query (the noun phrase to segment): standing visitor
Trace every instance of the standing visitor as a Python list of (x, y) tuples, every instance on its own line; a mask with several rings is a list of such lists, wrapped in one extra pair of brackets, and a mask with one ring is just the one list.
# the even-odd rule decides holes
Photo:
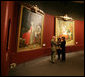
[(60, 60), (60, 56), (61, 52), (60, 48), (61, 44), (61, 38), (58, 38), (57, 43), (56, 49), (57, 51), (58, 56), (58, 60)]
[(51, 40), (51, 62), (54, 63), (56, 58), (56, 45), (55, 36), (53, 36)]
[(66, 43), (65, 38), (66, 37), (62, 37), (61, 40), (61, 49), (62, 57), (62, 61), (65, 61), (66, 59), (65, 48)]

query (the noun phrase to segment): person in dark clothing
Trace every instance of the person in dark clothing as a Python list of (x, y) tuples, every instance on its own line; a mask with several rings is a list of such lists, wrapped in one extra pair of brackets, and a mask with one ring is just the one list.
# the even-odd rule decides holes
[(58, 48), (56, 48), (58, 56), (58, 60), (60, 60), (60, 56), (61, 52), (60, 48), (61, 42), (61, 38), (58, 38), (57, 42), (57, 46), (56, 47)]
[(62, 61), (65, 61), (66, 59), (65, 50), (66, 40), (65, 42), (65, 37), (62, 37), (61, 40), (61, 49), (62, 57)]

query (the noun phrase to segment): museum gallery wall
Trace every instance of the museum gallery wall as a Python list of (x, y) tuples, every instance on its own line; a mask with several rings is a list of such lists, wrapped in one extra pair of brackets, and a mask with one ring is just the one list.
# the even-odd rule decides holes
[[(26, 51), (30, 51), (30, 50), (42, 48), (43, 39), (42, 35), (43, 37), (43, 27), (44, 15), (39, 13), (40, 12), (35, 13), (37, 12), (33, 12), (29, 9), (30, 8), (24, 5), (21, 5), (20, 15), (18, 29), (19, 27), (18, 32), (18, 37), (17, 48), (17, 52)], [(56, 39), (59, 37), (60, 37), (64, 36), (66, 40), (66, 46), (76, 45), (75, 44), (75, 28), (74, 30), (75, 26), (75, 21), (73, 20), (66, 20), (58, 19), (56, 16), (55, 18), (55, 22), (54, 20), (55, 26), (55, 31), (54, 29), (55, 33)], [(67, 18), (67, 15), (66, 16)]]
[[(54, 30), (55, 32), (55, 21), (54, 19), (55, 17), (51, 15), (45, 13), (44, 17), (43, 26), (43, 36), (42, 40), (44, 41), (41, 43), (46, 45), (39, 48), (31, 50), (23, 50), (23, 52), (19, 52), (18, 54), (17, 50), (17, 46), (18, 40), (17, 42), (18, 37), (17, 34), (19, 29), (17, 28), (19, 24), (17, 23), (19, 23), (18, 19), (19, 21), (18, 17), (20, 13), (19, 12), (19, 8), (20, 8), (17, 3), (16, 3), (13, 1), (9, 1), (7, 2), (3, 2), (4, 7), (3, 5), (2, 7), (3, 11), (2, 10), (1, 13), (3, 16), (1, 18), (4, 20), (2, 21), (1, 22), (1, 33), (4, 33), (2, 34), (1, 34), (1, 38), (2, 42), (1, 40), (2, 48), (1, 46), (2, 51), (1, 51), (2, 61), (5, 61), (0, 63), (2, 63), (1, 66), (2, 64), (3, 74), (7, 73), (6, 74), (8, 73), (4, 71), (6, 71), (7, 70), (8, 72), (8, 68), (7, 65), (13, 63), (18, 63), (16, 64), (22, 63), (27, 61), (32, 60), (36, 58), (42, 57), (43, 56), (50, 55), (50, 50), (51, 44), (50, 46), (50, 41), (52, 37), (55, 33)], [(75, 42), (74, 40), (75, 45), (69, 46), (66, 47), (66, 52), (72, 52), (80, 50), (83, 50), (84, 48), (84, 21), (77, 20), (73, 20), (75, 21), (75, 26), (74, 24), (75, 28), (74, 27), (75, 31), (74, 29), (75, 33)], [(10, 29), (9, 40), (10, 38), (9, 43), (9, 48), (10, 49), (6, 50), (6, 39), (7, 41), (6, 37), (7, 39), (6, 33), (8, 29), (8, 25), (7, 25), (8, 23), (7, 22), (10, 18), (11, 20), (11, 24)], [(28, 42), (24, 42), (27, 44), (28, 44)], [(4, 10), (6, 11), (5, 13)], [(5, 68), (3, 67), (6, 66), (4, 67), (7, 67)], [(4, 9), (6, 8), (6, 10)]]
[[(12, 45), (11, 44), (11, 49), (12, 51), (10, 52), (11, 58), (10, 63), (14, 62), (19, 63), (20, 63), (30, 60), (41, 57), (42, 56), (50, 55), (50, 50), (51, 44), (50, 46), (50, 41), (53, 35), (55, 35), (55, 22), (56, 24), (55, 20), (55, 16), (50, 15), (45, 13), (43, 21), (42, 25), (43, 27), (43, 37), (41, 37), (42, 41), (42, 46), (40, 43), (40, 47), (41, 45), (40, 49), (38, 46), (36, 50), (34, 47), (30, 50), (30, 49), (26, 47), (23, 49), (21, 49), (23, 50), (18, 52), (20, 53), (17, 53), (18, 51), (16, 46), (18, 42), (19, 41), (16, 41), (17, 39), (18, 39), (20, 38), (15, 39), (13, 39), (17, 42), (14, 42), (15, 46), (15, 47)], [(70, 25), (71, 26), (66, 29), (70, 30), (67, 32), (70, 34), (69, 32), (72, 32), (72, 37), (70, 37), (66, 36), (69, 42), (70, 41), (71, 41), (71, 45), (69, 45), (71, 46), (67, 45), (66, 50), (66, 52), (71, 52), (83, 49), (84, 44), (82, 44), (84, 43), (79, 41), (83, 41), (83, 33), (82, 33), (79, 35), (77, 34), (81, 33), (76, 30), (82, 31), (84, 24), (84, 22), (83, 21), (75, 20), (74, 21), (70, 22), (72, 21), (68, 21), (65, 23), (63, 21), (59, 21), (61, 25), (63, 23), (67, 25), (66, 26)], [(30, 34), (28, 33), (30, 32), (28, 31), (30, 27), (30, 25), (28, 25), (28, 30), (27, 30), (28, 32), (24, 33), (23, 36), (24, 39), (29, 38), (24, 35)], [(30, 46), (31, 42), (28, 42), (28, 40), (24, 43), (27, 44)], [(16, 12), (16, 17), (18, 17), (18, 16), (20, 13), (21, 12), (17, 13)], [(18, 23), (17, 21), (20, 19), (13, 21), (17, 23), (14, 24)], [(16, 32), (20, 29), (18, 29), (16, 28), (18, 27), (15, 28)], [(76, 37), (81, 36), (81, 39)], [(17, 11), (18, 9), (19, 8), (14, 9)], [(11, 40), (12, 44), (13, 43), (13, 40)], [(43, 45), (44, 43), (45, 45), (44, 47)], [(20, 27), (19, 23), (18, 26)], [(39, 16), (43, 17), (40, 15), (39, 15)], [(22, 30), (23, 29), (19, 30), (22, 31)], [(14, 37), (12, 34), (11, 37), (13, 36)], [(78, 44), (75, 43), (78, 42)], [(32, 45), (35, 46), (35, 45), (36, 44)], [(28, 12), (29, 14), (29, 9)], [(30, 23), (31, 24), (34, 22)], [(78, 23), (80, 24), (77, 24)], [(16, 35), (15, 36), (16, 38)], [(21, 59), (22, 58), (24, 59)]]

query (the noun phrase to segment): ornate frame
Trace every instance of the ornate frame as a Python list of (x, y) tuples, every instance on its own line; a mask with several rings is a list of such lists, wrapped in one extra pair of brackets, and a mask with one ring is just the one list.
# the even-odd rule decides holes
[[(34, 8), (34, 6), (31, 7), (28, 7), (24, 5), (21, 5), (21, 10), (20, 10), (20, 18), (19, 18), (20, 20), (19, 19), (18, 42), (17, 42), (17, 52), (22, 52), (23, 51), (35, 50), (36, 49), (42, 48), (42, 42), (43, 42), (43, 22), (44, 22), (44, 13), (39, 8), (37, 10)], [(20, 46), (20, 32), (21, 32), (21, 25), (22, 25), (22, 16), (23, 16), (23, 10), (25, 8), (31, 12), (39, 15), (42, 15), (42, 23), (41, 23), (41, 45), (39, 47), (35, 46), (35, 48), (32, 47), (31, 49), (30, 45), (29, 46), (30, 48), (27, 47), (23, 47), (23, 48), (18, 47)], [(41, 11), (41, 12), (40, 11)], [(42, 13), (41, 12), (42, 12)], [(32, 46), (32, 45), (31, 46)]]
[(76, 45), (75, 44), (75, 22), (72, 20), (66, 20), (68, 21), (61, 19), (60, 19), (57, 17), (55, 17), (55, 32), (56, 40), (57, 42), (57, 38), (60, 37), (59, 31), (62, 31), (58, 29), (61, 29), (59, 28), (60, 24), (59, 21), (66, 22), (64, 23), (71, 22), (72, 24), (73, 29), (72, 27), (73, 30), (73, 37), (72, 35), (73, 39), (74, 40), (67, 41), (66, 39), (66, 46)]

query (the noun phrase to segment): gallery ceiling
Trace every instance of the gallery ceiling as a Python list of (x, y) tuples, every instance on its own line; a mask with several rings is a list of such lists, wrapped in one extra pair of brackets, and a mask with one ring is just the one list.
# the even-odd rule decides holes
[(81, 20), (79, 19), (84, 20), (84, 1), (24, 1), (25, 3), (33, 5), (36, 5), (42, 10), (46, 13), (54, 16), (61, 16), (66, 14), (71, 17), (75, 19)]

